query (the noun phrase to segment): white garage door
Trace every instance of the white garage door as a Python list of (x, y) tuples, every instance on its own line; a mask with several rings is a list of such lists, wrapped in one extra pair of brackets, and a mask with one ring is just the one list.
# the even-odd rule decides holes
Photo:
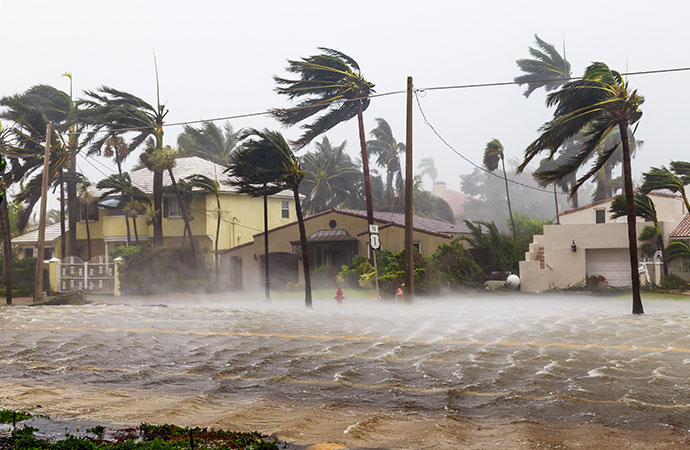
[(631, 278), (629, 252), (627, 248), (619, 249), (605, 249), (587, 250), (586, 257), (586, 272), (588, 277), (599, 275), (604, 276), (610, 286), (631, 286)]

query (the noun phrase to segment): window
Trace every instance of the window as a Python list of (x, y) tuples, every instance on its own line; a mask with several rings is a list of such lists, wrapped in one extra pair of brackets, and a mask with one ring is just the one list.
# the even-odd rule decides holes
[(289, 218), (289, 201), (287, 200), (282, 200), (281, 205), (281, 217), (285, 219), (285, 218)]
[[(96, 202), (93, 202), (88, 205), (88, 219), (91, 223), (93, 221), (98, 221), (98, 207)], [(78, 208), (77, 221), (85, 221), (86, 215), (87, 205), (84, 203), (80, 203)]]
[(595, 210), (595, 223), (600, 224), (605, 223), (606, 221), (606, 210), (604, 209), (599, 209)]
[(412, 245), (414, 249), (421, 253), (421, 242), (419, 241), (413, 241)]
[(25, 248), (24, 251), (24, 257), (27, 258), (33, 258), (34, 256), (34, 249), (32, 248)]
[(182, 217), (182, 214), (180, 206), (177, 200), (176, 196), (165, 196), (163, 200), (164, 205), (163, 206), (164, 212), (163, 216), (168, 217), (177, 218)]

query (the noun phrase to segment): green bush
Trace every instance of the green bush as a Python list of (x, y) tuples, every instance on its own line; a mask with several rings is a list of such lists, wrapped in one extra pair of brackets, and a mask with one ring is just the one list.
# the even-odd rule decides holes
[(447, 244), (445, 243), (440, 244), (434, 253), (430, 258), (431, 264), (436, 270), (438, 282), (445, 288), (454, 289), (467, 284), (476, 284), (481, 282), (484, 276), (484, 271), (475, 263), (470, 252), (457, 240)]
[(211, 286), (210, 279), (211, 271), (204, 264), (205, 258), (200, 258), (198, 270), (194, 270), (190, 254), (179, 246), (153, 248), (149, 245), (118, 247), (113, 253), (113, 257), (123, 257), (119, 270), (120, 284), (123, 294), (145, 294), (143, 295), (176, 292), (195, 292), (204, 291)]
[(336, 286), (337, 284), (336, 278), (338, 274), (337, 269), (326, 265), (320, 266), (314, 269), (311, 275), (312, 286), (315, 288), (331, 288)]
[(343, 265), (340, 272), (336, 278), (337, 283), (342, 287), (353, 288), (361, 286), (360, 281), (366, 274), (373, 274), (374, 270), (373, 266), (367, 257), (357, 254), (349, 265)]
[[(13, 297), (28, 297), (33, 296), (35, 272), (35, 266), (36, 260), (33, 258), (25, 258), (21, 259), (15, 258), (12, 261), (12, 291)], [(4, 297), (6, 293), (6, 285), (4, 265), (4, 256), (0, 255), (0, 286), (0, 295)], [(44, 269), (43, 290), (47, 292), (50, 288), (49, 283), (49, 274), (47, 269)]]
[(660, 288), (667, 290), (678, 290), (683, 291), (688, 290), (689, 286), (688, 282), (673, 274), (670, 274), (663, 277), (660, 282)]

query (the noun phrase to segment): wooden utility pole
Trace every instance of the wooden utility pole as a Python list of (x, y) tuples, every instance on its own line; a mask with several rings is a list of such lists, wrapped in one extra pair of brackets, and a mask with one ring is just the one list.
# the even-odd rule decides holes
[(47, 201), (47, 192), (49, 180), (49, 168), (52, 128), (51, 123), (48, 122), (46, 128), (45, 150), (42, 180), (41, 197), (38, 236), (38, 253), (36, 256), (36, 264), (34, 294), (33, 301), (36, 302), (40, 301), (42, 297), (43, 281), (43, 271), (44, 249)]
[(408, 76), (407, 80), (406, 143), (405, 192), (405, 280), (406, 302), (412, 302), (414, 294), (414, 264), (413, 241), (413, 216), (412, 212), (413, 206), (413, 133), (412, 129), (413, 119), (413, 78)]

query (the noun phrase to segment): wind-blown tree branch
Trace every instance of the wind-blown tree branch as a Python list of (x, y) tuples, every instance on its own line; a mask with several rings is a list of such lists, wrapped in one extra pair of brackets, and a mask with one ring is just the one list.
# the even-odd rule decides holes
[(188, 125), (184, 125), (183, 132), (177, 136), (177, 146), (182, 157), (196, 156), (211, 161), (224, 167), (228, 165), (231, 153), (239, 141), (241, 131), (235, 131), (229, 122), (225, 123), (222, 129), (213, 122), (205, 122), (198, 128)]
[(374, 86), (364, 78), (356, 61), (344, 53), (332, 49), (320, 47), (322, 53), (304, 58), (298, 61), (289, 60), (287, 71), (298, 76), (297, 80), (274, 76), (277, 86), (276, 90), (279, 94), (287, 96), (290, 100), (303, 99), (293, 108), (272, 110), (274, 117), (286, 126), (294, 126), (318, 115), (312, 122), (303, 124), (304, 134), (293, 143), (298, 151), (319, 135), (324, 133), (340, 123), (357, 116), (365, 190), (368, 223), (373, 224), (373, 204), (369, 171), (368, 157), (363, 118), (363, 111), (367, 109)]
[(333, 146), (325, 135), (321, 142), (316, 142), (316, 151), (305, 154), (301, 159), (306, 175), (300, 186), (301, 193), (305, 195), (304, 204), (304, 211), (308, 213), (313, 214), (345, 204), (356, 191), (356, 187), (361, 177), (357, 177), (361, 170), (352, 162), (350, 157), (344, 150), (346, 144), (345, 140), (339, 145)]
[[(624, 189), (628, 209), (627, 220), (633, 296), (633, 314), (640, 314), (644, 312), (640, 295), (640, 287), (637, 264), (637, 238), (628, 131), (628, 127), (638, 121), (642, 114), (639, 107), (645, 100), (624, 81), (620, 73), (612, 70), (604, 63), (596, 62), (589, 66), (582, 79), (567, 83), (558, 91), (547, 96), (547, 105), (556, 107), (553, 120), (543, 125), (541, 135), (526, 148), (523, 161), (517, 171), (522, 171), (539, 154), (547, 150), (549, 158), (553, 157), (559, 147), (569, 138), (582, 132), (585, 140), (579, 153), (564, 164), (551, 170), (542, 172), (542, 179), (554, 181), (578, 170), (613, 130), (618, 129), (623, 150), (623, 161)], [(617, 141), (614, 146), (600, 153), (588, 171), (580, 177), (570, 193), (575, 192), (581, 185), (600, 170), (618, 146)]]
[[(299, 186), (304, 177), (305, 173), (300, 164), (281, 133), (275, 131), (250, 129), (242, 137), (243, 143), (233, 154), (227, 172), (231, 177), (231, 184), (237, 187), (241, 193), (246, 193), (254, 197), (270, 195), (285, 190), (291, 190), (294, 197), (299, 229), (305, 285), (305, 307), (312, 307), (311, 280), (306, 232), (300, 202)], [(266, 253), (265, 258), (270, 257)]]
[(216, 201), (216, 209), (213, 213), (216, 217), (216, 236), (214, 242), (215, 277), (216, 283), (218, 285), (220, 269), (219, 268), (219, 255), (218, 250), (220, 230), (222, 215), (222, 210), (220, 200), (220, 185), (217, 180), (211, 179), (209, 177), (199, 174), (195, 174), (183, 179), (189, 184), (192, 189), (196, 188), (207, 194), (214, 194)]
[(190, 225), (185, 202), (182, 198), (172, 169), (176, 166), (176, 159), (178, 155), (178, 151), (168, 146), (155, 149), (150, 155), (147, 162), (153, 167), (154, 171), (161, 171), (166, 170), (170, 178), (183, 218), (184, 224), (190, 238), (190, 247), (193, 260), (193, 265), (196, 271), (197, 265), (197, 261), (196, 250), (192, 232)]
[[(647, 172), (643, 173), (643, 182), (640, 191), (646, 194), (652, 191), (666, 189), (674, 193), (680, 193), (686, 207), (686, 211), (690, 211), (690, 204), (684, 187), (690, 183), (690, 178), (686, 175), (681, 175), (663, 166), (660, 168), (653, 167)], [(671, 164), (674, 169), (678, 167), (682, 168), (682, 162), (672, 162)]]
[[(165, 105), (161, 105), (159, 95), (157, 95), (157, 103), (155, 107), (140, 98), (129, 93), (105, 86), (95, 91), (86, 91), (86, 97), (79, 102), (83, 109), (80, 113), (80, 119), (92, 129), (87, 137), (90, 143), (89, 152), (97, 152), (106, 145), (106, 141), (113, 136), (120, 136), (128, 129), (136, 130), (128, 145), (130, 153), (144, 145), (149, 137), (154, 137), (153, 145), (147, 145), (148, 154), (141, 155), (146, 166), (146, 159), (154, 150), (163, 148), (163, 128), (165, 117), (168, 111)], [(153, 226), (154, 233), (153, 240), (154, 245), (163, 246), (162, 216), (163, 170), (153, 170), (153, 211), (154, 215)]]
[[(644, 193), (635, 193), (634, 198), (635, 212), (636, 216), (644, 219), (653, 222), (656, 235), (656, 248), (662, 252), (664, 275), (668, 275), (668, 270), (665, 253), (665, 248), (658, 218), (654, 203), (650, 197)], [(612, 219), (627, 216), (628, 213), (627, 202), (624, 195), (619, 195), (613, 198), (610, 209)]]
[(665, 254), (665, 262), (669, 263), (675, 260), (680, 258), (684, 258), (690, 261), (690, 246), (687, 242), (683, 241), (673, 241), (666, 247)]
[(523, 94), (525, 97), (529, 97), (535, 90), (543, 87), (547, 92), (559, 89), (571, 76), (571, 64), (565, 57), (565, 48), (562, 55), (550, 44), (542, 40), (535, 33), (535, 38), (538, 48), (529, 47), (529, 52), (534, 59), (519, 59), (515, 62), (524, 74), (517, 77), (513, 80), (520, 85), (527, 84), (526, 89)]
[(369, 154), (377, 156), (376, 164), (386, 170), (386, 187), (388, 192), (389, 204), (388, 206), (390, 211), (395, 211), (396, 195), (396, 190), (399, 192), (402, 186), (402, 178), (401, 165), (399, 154), (405, 152), (405, 144), (397, 141), (393, 135), (390, 125), (383, 118), (376, 118), (377, 126), (369, 132), (374, 139), (366, 142)]
[(418, 166), (419, 172), (419, 176), (422, 177), (427, 174), (432, 180), (432, 191), (438, 176), (438, 172), (435, 166), (434, 161), (432, 157), (424, 157), (420, 162)]
[(505, 168), (504, 155), (504, 149), (500, 141), (494, 138), (487, 143), (484, 153), (483, 164), (486, 169), (492, 172), (498, 167), (499, 160), (501, 162), (505, 184), (507, 202), (512, 231), (514, 239), (517, 239), (515, 226), (510, 199), (507, 176)]

